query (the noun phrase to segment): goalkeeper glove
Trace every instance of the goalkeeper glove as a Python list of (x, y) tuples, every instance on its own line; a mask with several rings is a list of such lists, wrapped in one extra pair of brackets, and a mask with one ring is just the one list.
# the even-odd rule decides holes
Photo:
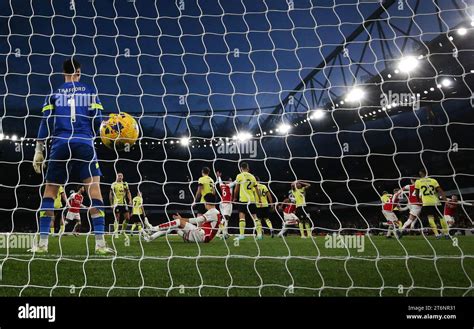
[(41, 174), (41, 171), (44, 165), (43, 147), (43, 143), (42, 142), (38, 142), (36, 143), (35, 154), (33, 160), (33, 167), (36, 173)]

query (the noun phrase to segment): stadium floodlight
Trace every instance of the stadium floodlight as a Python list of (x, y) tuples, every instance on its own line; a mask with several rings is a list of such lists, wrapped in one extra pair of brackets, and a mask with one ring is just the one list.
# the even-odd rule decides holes
[(184, 146), (188, 146), (190, 143), (190, 138), (188, 137), (181, 137), (180, 140), (179, 139), (181, 145)]
[(345, 99), (346, 101), (351, 102), (358, 102), (362, 100), (364, 98), (365, 94), (365, 93), (361, 88), (355, 87), (348, 93)]
[(407, 73), (411, 72), (416, 69), (416, 68), (419, 64), (419, 60), (416, 57), (412, 56), (405, 56), (407, 57), (403, 57), (398, 64), (398, 70), (402, 72)]
[(314, 120), (321, 120), (325, 115), (325, 111), (321, 110), (322, 109), (318, 109), (314, 111), (313, 110), (309, 117), (309, 119)]
[(252, 137), (252, 135), (248, 132), (241, 132), (239, 133), (232, 138), (240, 142), (245, 142), (251, 139)]
[(463, 27), (462, 27), (458, 29), (457, 32), (458, 35), (463, 36), (467, 34), (467, 29)]
[(291, 126), (287, 124), (282, 124), (277, 128), (277, 132), (279, 132), (281, 134), (286, 134), (291, 130)]
[(452, 81), (450, 79), (446, 78), (445, 78), (441, 81), (441, 85), (444, 87), (448, 87), (452, 85)]

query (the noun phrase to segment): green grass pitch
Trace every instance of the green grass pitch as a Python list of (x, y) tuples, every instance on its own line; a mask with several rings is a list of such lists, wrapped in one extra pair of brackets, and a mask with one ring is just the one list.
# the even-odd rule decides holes
[(447, 240), (436, 240), (432, 237), (406, 236), (400, 241), (378, 236), (365, 237), (365, 250), (326, 248), (324, 237), (319, 236), (313, 240), (291, 236), (284, 239), (266, 237), (260, 242), (249, 236), (236, 247), (232, 238), (226, 241), (217, 239), (208, 244), (185, 243), (175, 235), (145, 243), (136, 235), (131, 237), (129, 247), (123, 235), (117, 239), (107, 236), (108, 245), (116, 248), (118, 257), (93, 255), (94, 238), (84, 236), (79, 237), (67, 236), (50, 238), (49, 254), (34, 256), (21, 249), (3, 250), (0, 257), (1, 267), (0, 296), (474, 296), (474, 236), (457, 236), (457, 244)]

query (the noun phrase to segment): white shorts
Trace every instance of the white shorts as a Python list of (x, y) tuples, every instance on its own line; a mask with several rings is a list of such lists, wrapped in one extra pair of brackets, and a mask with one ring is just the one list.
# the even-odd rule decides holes
[(444, 219), (445, 219), (448, 225), (449, 226), (453, 225), (455, 221), (454, 219), (455, 218), (449, 215), (444, 215)]
[(68, 210), (66, 217), (67, 220), (76, 220), (80, 221), (81, 220), (80, 213), (76, 213), (69, 211)]
[(419, 217), (420, 211), (421, 213), (422, 207), (420, 205), (410, 204), (408, 205), (409, 213), (409, 214), (414, 216)]
[(186, 223), (184, 228), (178, 231), (178, 235), (182, 236), (183, 240), (187, 242), (197, 242), (199, 243), (204, 242), (205, 238), (205, 232), (201, 229), (194, 225), (189, 223)]
[(299, 223), (299, 220), (295, 213), (283, 213), (284, 217), (283, 216), (286, 225), (295, 225)]
[(388, 223), (389, 222), (397, 222), (398, 220), (397, 216), (391, 211), (389, 211), (383, 210), (382, 212)]
[(228, 202), (225, 202), (220, 204), (220, 212), (222, 216), (231, 216), (232, 212), (232, 203)]

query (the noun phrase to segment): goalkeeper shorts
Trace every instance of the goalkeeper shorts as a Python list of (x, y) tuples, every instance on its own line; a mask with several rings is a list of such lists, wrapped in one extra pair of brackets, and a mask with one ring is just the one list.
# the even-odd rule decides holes
[(82, 181), (88, 178), (96, 176), (102, 176), (95, 151), (93, 147), (84, 143), (71, 143), (59, 141), (53, 143), (47, 161), (46, 181), (49, 182), (59, 184), (65, 184), (67, 180), (74, 181), (74, 178), (78, 179)]

